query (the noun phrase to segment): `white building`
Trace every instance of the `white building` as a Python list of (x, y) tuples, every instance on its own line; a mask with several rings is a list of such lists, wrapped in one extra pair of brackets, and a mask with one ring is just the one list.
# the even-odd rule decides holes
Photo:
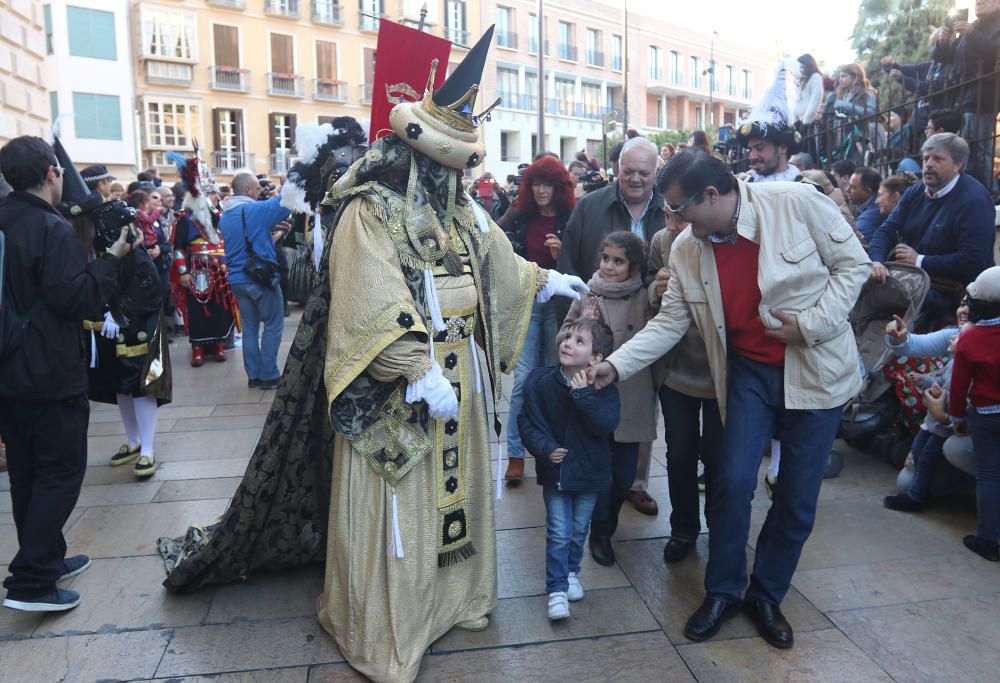
[(61, 115), (59, 126), (60, 138), (76, 165), (82, 167), (96, 163), (105, 164), (112, 173), (125, 179), (133, 178), (137, 171), (136, 120), (134, 108), (134, 86), (127, 0), (52, 0), (43, 5), (48, 54), (43, 65), (43, 82), (49, 89), (49, 104), (53, 121)]

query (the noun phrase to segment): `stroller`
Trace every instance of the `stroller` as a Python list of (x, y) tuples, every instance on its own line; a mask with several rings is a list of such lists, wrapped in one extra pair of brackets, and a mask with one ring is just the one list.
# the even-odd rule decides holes
[(885, 266), (890, 273), (885, 283), (867, 282), (849, 316), (858, 346), (863, 378), (862, 390), (846, 408), (842, 417), (838, 435), (854, 448), (865, 451), (880, 439), (882, 451), (893, 463), (901, 465), (909, 448), (910, 434), (900, 423), (901, 410), (892, 382), (882, 371), (892, 353), (884, 341), (886, 325), (898, 314), (909, 326), (920, 311), (930, 286), (930, 276), (917, 266), (889, 261)]

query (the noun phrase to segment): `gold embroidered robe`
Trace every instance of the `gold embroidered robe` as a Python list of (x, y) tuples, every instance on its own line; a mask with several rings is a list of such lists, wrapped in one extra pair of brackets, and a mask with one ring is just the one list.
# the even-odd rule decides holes
[[(459, 396), (459, 416), (454, 422), (429, 419), (425, 403), (405, 404), (405, 383), (418, 380), (430, 366), (428, 333), (433, 328), (419, 297), (422, 291), (419, 235), (402, 222), (402, 197), (378, 185), (346, 206), (333, 237), (330, 267), (332, 296), (325, 378), (334, 424), (342, 426), (335, 438), (325, 590), (319, 601), (319, 619), (353, 667), (375, 681), (409, 681), (416, 677), (423, 653), (457, 623), (488, 615), (497, 607), (496, 541), (486, 403), (490, 378), (515, 366), (535, 295), (548, 273), (515, 255), (504, 233), (490, 221), (490, 232), (482, 234), (469, 207), (457, 207), (451, 238), (438, 234), (436, 238), (452, 245), (462, 260), (462, 274), (450, 274), (438, 261), (434, 281), (447, 331), (434, 333), (434, 356)], [(402, 559), (390, 554), (393, 492), (397, 500)], [(472, 349), (481, 345), (485, 352), (479, 391)], [(460, 551), (448, 553), (448, 536), (461, 536)], [(337, 403), (347, 396), (350, 410), (339, 409)]]

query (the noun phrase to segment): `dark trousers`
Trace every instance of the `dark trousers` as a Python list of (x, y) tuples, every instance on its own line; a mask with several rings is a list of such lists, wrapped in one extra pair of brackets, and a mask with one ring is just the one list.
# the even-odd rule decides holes
[(717, 401), (713, 399), (700, 399), (663, 386), (658, 393), (664, 418), (667, 455), (668, 488), (671, 504), (670, 525), (672, 538), (687, 541), (695, 541), (701, 530), (700, 517), (700, 502), (697, 479), (697, 470), (699, 457), (705, 466), (706, 500), (705, 507), (707, 520), (711, 518), (712, 482), (717, 472), (723, 445), (724, 430)]
[(619, 512), (635, 479), (637, 466), (639, 442), (633, 442), (623, 443), (612, 440), (612, 477), (609, 489), (598, 495), (592, 518), (594, 523), (607, 525), (607, 533), (612, 535), (617, 527)]
[(727, 417), (722, 458), (713, 485), (709, 541), (710, 551), (704, 585), (709, 595), (738, 600), (747, 586), (746, 552), (751, 520), (751, 505), (764, 452), (774, 433), (780, 433), (782, 453), (780, 475), (774, 488), (772, 503), (757, 541), (753, 571), (746, 597), (779, 604), (785, 596), (805, 542), (814, 525), (818, 497), (830, 452), (840, 421), (843, 406), (822, 410), (792, 410), (784, 407), (784, 371), (782, 367), (766, 365), (730, 354), (727, 402)]
[(10, 576), (3, 582), (10, 598), (31, 600), (52, 590), (57, 580), (66, 570), (64, 561), (66, 550), (63, 528), (78, 499), (87, 465), (87, 434), (89, 415), (89, 404), (86, 394), (60, 401), (28, 401), (0, 400), (0, 434), (6, 444), (13, 513), (20, 549), (9, 565)]

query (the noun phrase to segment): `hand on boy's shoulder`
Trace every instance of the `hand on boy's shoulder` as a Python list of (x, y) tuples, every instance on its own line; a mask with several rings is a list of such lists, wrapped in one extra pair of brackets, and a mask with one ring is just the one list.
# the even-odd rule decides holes
[(586, 368), (576, 373), (570, 380), (570, 386), (572, 390), (579, 390), (587, 387), (589, 383)]

